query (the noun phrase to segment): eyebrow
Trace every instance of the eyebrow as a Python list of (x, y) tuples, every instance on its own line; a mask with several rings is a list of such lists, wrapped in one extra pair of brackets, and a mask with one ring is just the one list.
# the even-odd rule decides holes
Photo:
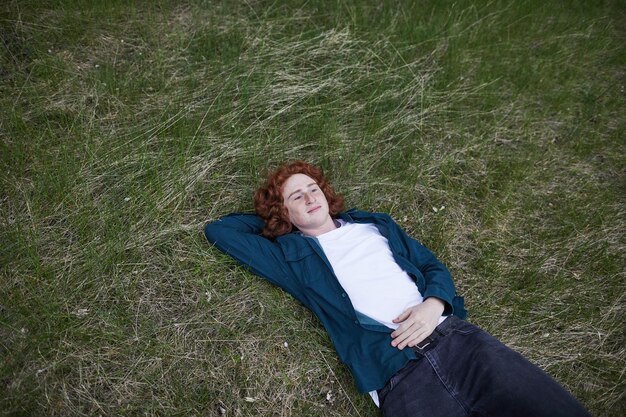
[[(292, 193), (288, 195), (287, 199), (288, 199), (293, 195), (297, 193), (302, 192), (302, 189), (298, 189), (292, 192)], [(316, 186), (317, 186), (317, 183), (315, 182), (308, 184), (307, 187)]]

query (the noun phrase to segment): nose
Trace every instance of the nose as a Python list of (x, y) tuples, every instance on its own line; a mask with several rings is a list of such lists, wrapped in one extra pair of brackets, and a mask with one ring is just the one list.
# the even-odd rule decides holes
[(305, 193), (304, 195), (305, 199), (305, 202), (307, 205), (312, 203), (315, 202), (315, 198), (309, 193)]

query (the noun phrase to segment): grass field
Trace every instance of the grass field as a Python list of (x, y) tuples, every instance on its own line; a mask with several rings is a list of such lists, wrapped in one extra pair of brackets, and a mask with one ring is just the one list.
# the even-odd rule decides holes
[(622, 1), (321, 1), (170, 1), (6, 0), (0, 10), (0, 416), (378, 416), (370, 398), (359, 394), (316, 318), (286, 294), (246, 272), (206, 243), (201, 233), (204, 222), (230, 212), (252, 209), (252, 193), (264, 172), (282, 161), (300, 158), (322, 165), (351, 207), (389, 212), (402, 226), (436, 252), (450, 268), (469, 309), (470, 318), (557, 378), (597, 416), (626, 416), (625, 265), (626, 231), (625, 48), (626, 8)]

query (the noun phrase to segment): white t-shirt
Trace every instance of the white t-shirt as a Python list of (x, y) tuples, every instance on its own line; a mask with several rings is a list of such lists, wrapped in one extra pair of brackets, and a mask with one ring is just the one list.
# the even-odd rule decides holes
[(412, 278), (395, 262), (386, 238), (380, 234), (375, 225), (371, 224), (348, 223), (340, 220), (341, 227), (316, 237), (341, 285), (348, 295), (355, 309), (361, 313), (392, 329), (396, 329), (399, 326), (391, 321), (408, 308), (421, 303), (423, 298)]
[[(387, 240), (373, 224), (348, 223), (342, 220), (338, 220), (340, 227), (315, 238), (325, 253), (339, 282), (349, 297), (356, 311), (390, 328), (395, 329), (400, 326), (392, 321), (408, 308), (421, 303), (424, 299), (412, 278), (395, 262)], [(379, 406), (377, 391), (371, 391), (370, 394), (376, 405)], [(446, 319), (442, 316), (439, 323)]]

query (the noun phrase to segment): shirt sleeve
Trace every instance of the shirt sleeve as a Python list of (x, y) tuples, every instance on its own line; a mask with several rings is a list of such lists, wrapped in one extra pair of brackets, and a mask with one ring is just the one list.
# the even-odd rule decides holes
[(296, 281), (290, 278), (283, 252), (277, 243), (261, 235), (264, 223), (262, 219), (254, 214), (234, 213), (209, 223), (205, 226), (204, 233), (208, 241), (220, 250), (233, 258), (252, 272), (291, 293), (295, 290)]
[(424, 290), (419, 289), (425, 299), (432, 296), (441, 299), (445, 304), (444, 315), (455, 314), (465, 316), (464, 308), (457, 312), (454, 307), (459, 302), (455, 302), (456, 294), (456, 290), (450, 273), (446, 266), (425, 246), (415, 239), (408, 236), (404, 230), (394, 222), (398, 232), (407, 245), (409, 253), (408, 254), (409, 261), (420, 271), (424, 278), (425, 284)]

